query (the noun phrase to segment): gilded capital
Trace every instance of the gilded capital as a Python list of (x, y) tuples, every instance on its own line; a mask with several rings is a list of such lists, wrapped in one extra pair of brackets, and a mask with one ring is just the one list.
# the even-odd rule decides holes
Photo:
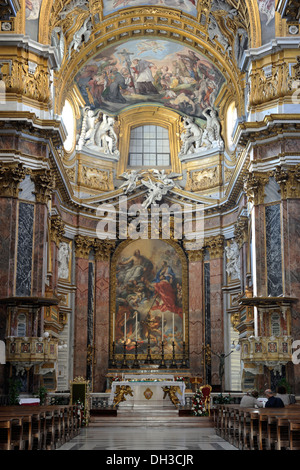
[(300, 198), (300, 164), (284, 169), (281, 166), (277, 166), (274, 172), (274, 177), (276, 181), (280, 186), (281, 196), (282, 199), (293, 198)]
[(115, 246), (115, 241), (111, 240), (105, 240), (95, 239), (93, 246), (95, 254), (95, 259), (99, 261), (102, 260), (109, 260), (111, 252), (114, 250)]
[(209, 238), (205, 240), (205, 244), (210, 254), (210, 259), (222, 258), (223, 257), (224, 249), (224, 236), (222, 235), (218, 235)]
[(59, 215), (55, 215), (51, 217), (50, 236), (51, 240), (59, 247), (59, 245), (61, 241), (65, 231), (64, 227), (64, 223)]
[(91, 250), (93, 247), (93, 239), (81, 235), (77, 235), (75, 238), (75, 256), (78, 258), (88, 259), (89, 258), (89, 254)]
[(19, 190), (19, 186), (20, 182), (24, 179), (26, 175), (26, 171), (21, 164), (13, 164), (11, 165), (7, 164), (0, 167), (0, 196), (5, 197), (18, 197)]
[(40, 170), (32, 172), (32, 178), (35, 184), (35, 188), (36, 202), (44, 204), (47, 204), (51, 197), (54, 187), (54, 176), (50, 170), (46, 169), (47, 170)]
[(234, 232), (235, 238), (239, 247), (240, 249), (247, 240), (248, 238), (248, 217), (244, 216), (243, 216), (238, 219), (238, 220), (235, 225)]
[(265, 196), (265, 187), (269, 180), (270, 176), (270, 172), (252, 172), (247, 175), (244, 180), (244, 189), (249, 202), (251, 202), (255, 205), (263, 204)]

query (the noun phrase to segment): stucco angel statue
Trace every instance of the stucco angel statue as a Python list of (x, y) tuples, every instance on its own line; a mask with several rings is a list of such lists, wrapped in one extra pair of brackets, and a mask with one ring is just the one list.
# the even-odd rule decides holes
[(147, 187), (148, 189), (148, 196), (142, 205), (144, 208), (148, 208), (151, 205), (157, 206), (157, 202), (162, 200), (163, 196), (167, 194), (170, 188), (170, 187), (160, 182), (155, 182), (148, 178), (148, 181), (143, 179), (142, 181), (143, 185)]
[(125, 194), (131, 193), (132, 192), (136, 189), (137, 183), (141, 177), (138, 170), (133, 170), (129, 173), (130, 172), (124, 172), (120, 177), (126, 180), (119, 188), (123, 188)]

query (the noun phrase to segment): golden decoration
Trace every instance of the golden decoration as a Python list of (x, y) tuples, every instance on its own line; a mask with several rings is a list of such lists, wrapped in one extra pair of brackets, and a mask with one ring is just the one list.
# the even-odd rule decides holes
[(164, 386), (166, 387), (162, 387), (162, 389), (164, 392), (164, 398), (163, 396), (164, 400), (166, 396), (170, 396), (169, 397), (171, 401), (174, 405), (177, 408), (180, 402), (179, 399), (176, 394), (177, 392), (181, 393), (180, 391), (180, 387), (178, 386)]
[(121, 385), (123, 386), (118, 385), (117, 387), (116, 385), (116, 390), (114, 399), (113, 404), (114, 407), (118, 405), (119, 405), (119, 403), (126, 401), (125, 395), (128, 395), (133, 396), (133, 392), (130, 386), (128, 385)]
[(64, 228), (65, 226), (60, 216), (58, 215), (54, 215), (51, 217), (50, 236), (51, 240), (54, 241), (58, 248), (63, 237), (65, 230)]
[(18, 197), (19, 191), (19, 185), (21, 181), (25, 178), (27, 171), (21, 164), (7, 164), (0, 167), (0, 193), (2, 197)]
[(264, 190), (266, 185), (269, 181), (271, 174), (270, 172), (252, 172), (248, 173), (244, 180), (244, 189), (247, 196), (249, 202), (253, 203), (255, 205), (263, 204), (264, 202), (265, 194)]
[(210, 259), (214, 259), (223, 257), (224, 249), (224, 236), (222, 235), (218, 235), (209, 238), (205, 240), (205, 246), (207, 247), (210, 254)]
[(244, 243), (248, 240), (248, 217), (244, 216), (241, 216), (238, 220), (235, 225), (234, 231), (234, 235), (239, 248), (241, 248)]
[(281, 197), (282, 199), (295, 198), (300, 198), (300, 164), (296, 165), (290, 166), (286, 169), (282, 168), (281, 166), (277, 166), (274, 172), (274, 177), (276, 181), (280, 185)]
[(152, 398), (153, 394), (152, 390), (149, 388), (148, 388), (144, 391), (144, 395), (147, 400), (150, 400)]
[(44, 170), (40, 170), (32, 171), (32, 179), (35, 185), (35, 190), (36, 202), (44, 204), (47, 204), (51, 197), (55, 184), (55, 180), (53, 172), (50, 170), (46, 169)]

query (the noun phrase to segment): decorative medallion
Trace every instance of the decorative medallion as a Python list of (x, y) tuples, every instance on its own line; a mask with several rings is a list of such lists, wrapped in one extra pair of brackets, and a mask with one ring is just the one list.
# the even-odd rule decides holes
[(147, 388), (144, 393), (145, 398), (148, 400), (150, 400), (152, 398), (153, 394), (152, 390), (149, 388)]

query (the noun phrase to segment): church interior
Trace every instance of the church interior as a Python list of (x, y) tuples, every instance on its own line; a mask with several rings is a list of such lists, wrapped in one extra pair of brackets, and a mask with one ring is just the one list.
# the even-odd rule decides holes
[[(284, 386), (296, 402), (300, 394), (300, 312), (299, 205), (300, 191), (300, 1), (276, 0), (4, 0), (0, 8), (0, 406), (6, 405), (14, 392), (25, 402), (44, 395), (55, 401), (85, 396), (91, 416), (94, 408), (109, 421), (109, 412), (132, 407), (176, 405), (187, 415), (198, 387), (207, 386), (212, 399), (228, 396), (238, 398), (255, 389), (262, 397), (265, 390)], [(178, 395), (171, 394), (168, 380), (177, 387)]]

